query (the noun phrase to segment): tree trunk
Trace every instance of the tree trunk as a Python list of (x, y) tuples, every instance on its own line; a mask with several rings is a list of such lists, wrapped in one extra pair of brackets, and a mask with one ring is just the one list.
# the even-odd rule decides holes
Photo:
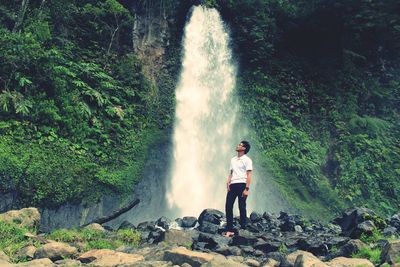
[(103, 224), (116, 218), (122, 214), (128, 211), (138, 204), (140, 201), (139, 199), (135, 199), (135, 200), (127, 204), (127, 205), (120, 209), (115, 211), (109, 215), (108, 216), (104, 216), (97, 219), (81, 226), (82, 227), (84, 227), (93, 223)]
[(22, 24), (24, 19), (25, 14), (29, 3), (29, 0), (22, 0), (21, 5), (21, 6), (18, 17), (13, 29), (13, 32), (17, 32)]

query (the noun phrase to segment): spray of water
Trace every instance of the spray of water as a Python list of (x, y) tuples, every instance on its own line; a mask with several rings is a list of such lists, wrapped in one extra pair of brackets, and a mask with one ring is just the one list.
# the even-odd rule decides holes
[(205, 208), (222, 208), (224, 204), (225, 187), (224, 182), (228, 174), (229, 162), (236, 141), (232, 140), (232, 130), (236, 117), (236, 106), (231, 94), (235, 86), (235, 68), (229, 46), (229, 36), (217, 11), (199, 6), (193, 8), (190, 19), (185, 28), (183, 45), (184, 53), (181, 76), (176, 92), (176, 122), (173, 139), (174, 147), (174, 160), (172, 170), (171, 180), (167, 197), (170, 207), (176, 210), (178, 215), (192, 215), (197, 216)]
[[(214, 208), (224, 211), (226, 188), (226, 179), (228, 175), (230, 158), (235, 155), (236, 144), (241, 141), (243, 137), (248, 136), (248, 131), (238, 119), (238, 102), (233, 93), (235, 86), (236, 69), (229, 46), (229, 35), (217, 11), (199, 6), (193, 8), (190, 18), (186, 25), (184, 34), (183, 47), (184, 52), (180, 79), (176, 91), (176, 114), (173, 141), (174, 151), (171, 178), (167, 187), (167, 197), (170, 215), (180, 216), (197, 216), (206, 208)], [(248, 204), (249, 210), (268, 210), (281, 209), (282, 203), (274, 201), (280, 197), (274, 197), (275, 191), (271, 192), (273, 187), (265, 186), (265, 179), (258, 171), (252, 184), (254, 197), (250, 198)], [(264, 179), (264, 183), (257, 182), (263, 187), (255, 186), (258, 179)]]

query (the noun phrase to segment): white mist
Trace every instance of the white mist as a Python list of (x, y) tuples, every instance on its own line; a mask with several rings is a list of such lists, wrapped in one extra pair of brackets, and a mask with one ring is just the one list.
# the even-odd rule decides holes
[(223, 211), (226, 191), (225, 182), (229, 169), (229, 160), (234, 154), (235, 143), (241, 140), (233, 140), (233, 127), (236, 117), (237, 109), (232, 96), (235, 85), (235, 78), (236, 72), (229, 46), (229, 36), (217, 11), (199, 6), (193, 8), (191, 16), (185, 28), (183, 47), (184, 52), (181, 75), (176, 91), (176, 114), (173, 141), (174, 149), (171, 179), (168, 189), (167, 197), (170, 208), (175, 211), (177, 216), (198, 216), (203, 209), (212, 207)]

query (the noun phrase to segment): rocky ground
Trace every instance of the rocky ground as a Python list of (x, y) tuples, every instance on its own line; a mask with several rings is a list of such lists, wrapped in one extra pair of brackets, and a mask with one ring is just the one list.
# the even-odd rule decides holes
[[(339, 217), (327, 224), (305, 220), (300, 216), (282, 212), (278, 215), (268, 213), (260, 214), (252, 212), (246, 230), (238, 230), (238, 234), (232, 238), (222, 237), (225, 217), (221, 211), (209, 209), (204, 210), (198, 218), (192, 217), (179, 218), (173, 221), (163, 217), (154, 222), (143, 222), (136, 226), (127, 222), (121, 223), (120, 229), (133, 229), (139, 232), (141, 240), (139, 246), (121, 246), (114, 250), (108, 249), (92, 249), (86, 252), (80, 243), (72, 242), (58, 242), (50, 239), (44, 234), (25, 233), (24, 238), (35, 240), (34, 244), (21, 248), (17, 255), (25, 262), (12, 263), (9, 256), (0, 250), (0, 266), (143, 266), (278, 266), (282, 267), (299, 266), (400, 266), (400, 214), (393, 215), (390, 219), (383, 219), (370, 210), (362, 208), (356, 208), (345, 212)], [(13, 222), (32, 229), (37, 228), (40, 223), (40, 214), (34, 207), (0, 214), (0, 221)], [(373, 251), (380, 251), (380, 257), (372, 262), (364, 258), (357, 258), (361, 251)], [(116, 230), (104, 228), (100, 225), (93, 224), (86, 227), (106, 233), (110, 237)]]

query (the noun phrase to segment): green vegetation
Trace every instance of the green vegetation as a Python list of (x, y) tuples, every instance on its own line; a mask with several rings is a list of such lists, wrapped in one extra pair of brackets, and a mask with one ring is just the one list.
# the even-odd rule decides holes
[(30, 231), (28, 229), (22, 228), (13, 223), (7, 223), (3, 221), (0, 221), (0, 251), (3, 251), (7, 255), (14, 261), (18, 261), (18, 252), (24, 247), (30, 245), (38, 245), (38, 242), (30, 239), (25, 238), (25, 234)]
[(68, 243), (79, 244), (83, 252), (88, 251), (92, 249), (115, 249), (123, 245), (137, 247), (140, 241), (140, 234), (132, 229), (119, 230), (114, 233), (108, 233), (97, 230), (89, 229), (73, 229), (69, 230), (65, 229), (60, 229), (54, 231), (46, 236), (46, 238), (60, 242), (64, 242)]
[[(85, 252), (94, 249), (115, 249), (121, 246), (139, 247), (140, 239), (140, 233), (134, 230), (130, 229), (119, 230), (114, 232), (107, 232), (91, 229), (59, 229), (45, 235), (45, 239), (55, 240), (55, 241), (68, 243), (77, 247), (80, 252)], [(29, 245), (33, 245), (37, 248), (41, 247), (42, 245), (39, 241), (33, 238), (24, 237), (27, 232), (36, 233), (30, 229), (25, 229), (13, 223), (7, 223), (0, 220), (0, 251), (2, 251), (9, 256), (12, 262), (17, 262), (27, 260), (20, 257), (19, 253), (21, 249)]]
[(361, 248), (357, 253), (352, 254), (352, 257), (355, 258), (363, 258), (367, 259), (372, 262), (375, 266), (379, 265), (380, 261), (381, 251), (379, 248), (371, 249), (371, 248), (366, 246), (366, 247)]
[(374, 243), (378, 241), (379, 240), (388, 239), (383, 236), (383, 234), (378, 229), (374, 229), (372, 232), (372, 234), (368, 235), (363, 233), (359, 239), (365, 243)]
[(318, 0), (312, 1), (241, 0), (237, 1), (218, 1), (225, 20), (230, 24), (236, 51), (240, 58), (241, 71), (239, 78), (238, 94), (241, 100), (242, 110), (255, 132), (254, 138), (258, 139), (268, 169), (292, 204), (302, 210), (326, 217), (347, 206), (366, 206), (384, 214), (393, 214), (400, 203), (400, 180), (399, 105), (400, 14), (395, 11), (399, 4), (394, 1), (338, 1)]
[[(261, 152), (257, 160), (276, 180), (282, 192), (293, 206), (311, 215), (328, 218), (347, 206), (366, 206), (386, 215), (394, 213), (400, 204), (400, 84), (399, 80), (400, 38), (400, 18), (397, 1), (342, 0), (338, 1), (320, 0), (305, 1), (279, 0), (206, 0), (203, 4), (218, 8), (231, 29), (233, 47), (240, 63), (237, 92), (241, 100), (241, 109), (253, 131), (252, 138)], [(131, 8), (151, 16), (157, 14), (171, 18), (174, 23), (168, 23), (169, 35), (161, 63), (151, 56), (159, 51), (135, 49), (133, 30), (135, 18), (128, 9), (116, 0), (98, 1), (17, 1), (5, 0), (0, 5), (0, 145), (0, 193), (13, 191), (22, 205), (54, 207), (66, 202), (79, 201), (84, 198), (95, 200), (103, 194), (112, 192), (123, 195), (131, 192), (140, 176), (149, 150), (152, 146), (169, 138), (175, 105), (174, 89), (179, 68), (179, 46), (183, 25), (190, 3), (186, 1), (136, 1)]]
[[(79, 201), (84, 198), (95, 199), (107, 192), (122, 194), (130, 193), (141, 174), (149, 148), (163, 137), (170, 126), (173, 109), (173, 76), (167, 67), (161, 71), (162, 80), (156, 83), (145, 72), (143, 63), (133, 49), (131, 41), (133, 18), (129, 11), (115, 0), (99, 1), (57, 1), (50, 2), (23, 1), (24, 6), (14, 1), (3, 1), (0, 5), (0, 62), (0, 167), (0, 192), (14, 192), (22, 206), (26, 205), (54, 207), (66, 202)], [(155, 94), (158, 84), (163, 85), (162, 96)], [(167, 64), (174, 59), (167, 56)]]

